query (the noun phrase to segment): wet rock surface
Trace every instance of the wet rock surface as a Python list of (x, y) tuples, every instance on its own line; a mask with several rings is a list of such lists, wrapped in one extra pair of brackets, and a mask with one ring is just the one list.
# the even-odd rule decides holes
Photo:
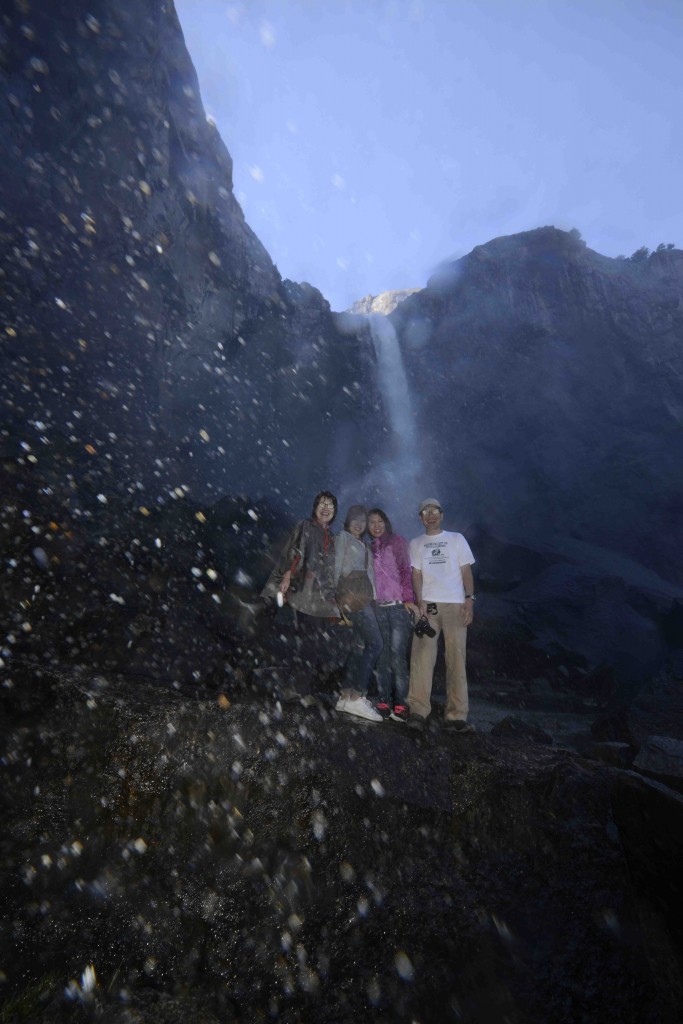
[[(436, 708), (431, 728), (417, 738), (395, 723), (355, 724), (331, 712), (323, 696), (314, 706), (282, 705), (265, 690), (192, 695), (101, 676), (75, 683), (68, 675), (50, 680), (54, 703), (37, 711), (30, 727), (17, 720), (5, 736), (5, 820), (12, 824), (1, 840), (5, 1019), (218, 1020), (585, 1021), (661, 1022), (680, 1009), (680, 947), (664, 908), (676, 885), (666, 792), (660, 787), (650, 808), (647, 784), (638, 789), (640, 813), (649, 815), (648, 844), (664, 844), (658, 872), (648, 854), (633, 844), (631, 801), (619, 799), (627, 841), (614, 811), (614, 794), (625, 774), (584, 761), (571, 752), (486, 733), (457, 737), (442, 731)], [(668, 941), (668, 986), (653, 961), (663, 941)], [(647, 893), (633, 878), (633, 865), (642, 865)]]
[(491, 731), (493, 735), (514, 737), (520, 739), (525, 739), (531, 742), (546, 744), (551, 745), (553, 741), (549, 733), (538, 726), (522, 719), (518, 716), (507, 716), (495, 725)]
[[(80, 482), (87, 473), (99, 493), (149, 504), (178, 487), (192, 489), (204, 502), (247, 492), (277, 500), (286, 481), (288, 499), (309, 499), (325, 483), (334, 457), (361, 450), (370, 412), (376, 425), (381, 414), (370, 379), (362, 392), (357, 381), (373, 367), (360, 338), (338, 328), (326, 300), (313, 286), (285, 281), (248, 225), (233, 192), (232, 158), (202, 106), (197, 80), (172, 2), (157, 0), (59, 0), (27, 4), (12, 0), (3, 7), (0, 24), (0, 87), (6, 99), (0, 118), (5, 157), (0, 185), (0, 312), (3, 318), (0, 386), (1, 442), (39, 461), (56, 447), (62, 450), (64, 471)], [(320, 421), (344, 424), (344, 442), (327, 438)]]
[[(679, 528), (670, 515), (677, 502), (674, 467), (681, 455), (678, 427), (683, 398), (672, 380), (680, 377), (683, 328), (683, 251), (675, 249), (657, 253), (643, 263), (607, 258), (588, 249), (578, 233), (546, 227), (483, 243), (462, 259), (441, 268), (421, 291), (403, 301), (391, 315), (405, 353), (408, 377), (416, 382), (427, 379), (436, 362), (443, 372), (431, 375), (429, 388), (415, 389), (419, 426), (426, 430), (435, 408), (448, 409), (454, 442), (438, 446), (439, 467), (457, 466), (442, 502), (457, 505), (464, 520), (495, 538), (530, 549), (525, 574), (544, 572), (538, 559), (554, 553), (556, 562), (582, 563), (583, 571), (612, 575), (604, 570), (609, 553), (645, 565), (663, 580), (681, 584)], [(546, 566), (547, 586), (553, 586), (553, 566)]]
[[(366, 437), (388, 434), (386, 402), (368, 329), (361, 317), (335, 316), (314, 287), (284, 281), (246, 224), (232, 191), (232, 160), (204, 113), (172, 3), (159, 0), (15, 1), (0, 14), (0, 130), (6, 143), (0, 189), (2, 352), (0, 454), (2, 801), (0, 856), (2, 1022), (88, 1020), (132, 1022), (241, 1021), (616, 1021), (664, 1024), (681, 1018), (681, 933), (675, 913), (680, 871), (680, 801), (669, 789), (613, 766), (654, 736), (681, 738), (681, 597), (674, 556), (680, 551), (679, 500), (670, 487), (679, 470), (680, 398), (670, 387), (679, 367), (681, 253), (658, 254), (641, 267), (618, 267), (552, 228), (479, 247), (457, 273), (404, 300), (394, 313), (410, 378), (424, 382), (436, 358), (447, 370), (420, 398), (424, 437), (435, 409), (447, 410), (455, 463), (461, 529), (469, 524), (482, 584), (469, 650), (474, 736), (447, 736), (440, 727), (443, 665), (437, 665), (434, 713), (423, 735), (339, 720), (333, 710), (345, 639), (335, 634), (323, 653), (256, 597), (284, 534), (320, 485), (377, 486), (378, 465)], [(528, 533), (512, 542), (508, 533), (522, 521)]]
[[(659, 790), (636, 790), (653, 839), (646, 850), (635, 842), (637, 822), (620, 803), (634, 851), (626, 861), (611, 802), (618, 773), (605, 766), (590, 729), (610, 686), (542, 653), (525, 660), (525, 649), (480, 623), (472, 631), (471, 714), (479, 732), (461, 738), (442, 731), (443, 664), (437, 663), (434, 712), (422, 737), (412, 737), (397, 723), (378, 727), (341, 721), (332, 710), (344, 655), (343, 629), (324, 652), (295, 630), (290, 616), (256, 603), (246, 573), (267, 576), (267, 557), (255, 559), (264, 534), (275, 537), (279, 522), (267, 505), (236, 500), (201, 509), (182, 498), (163, 509), (122, 520), (108, 504), (87, 517), (51, 518), (53, 496), (28, 486), (35, 469), (15, 462), (7, 477), (2, 594), (13, 621), (2, 652), (3, 769), (2, 901), (7, 909), (1, 947), (11, 951), (0, 966), (6, 1019), (219, 1020), (558, 1020), (669, 1021), (681, 1004), (658, 959), (665, 948), (668, 978), (679, 970), (680, 937), (669, 911), (678, 883), (666, 820), (678, 810)], [(639, 868), (646, 896), (631, 881), (632, 860)], [(622, 712), (635, 751), (635, 719)]]
[(680, 516), (671, 513), (679, 504), (676, 466), (682, 457), (679, 424), (683, 408), (678, 380), (681, 374), (683, 251), (658, 252), (642, 264), (609, 259), (587, 249), (579, 234), (548, 227), (490, 241), (438, 272), (420, 292), (406, 298), (389, 316), (400, 338), (409, 382), (414, 386), (416, 416), (420, 433), (429, 436), (435, 410), (448, 411), (449, 435), (442, 434), (424, 459), (434, 458), (434, 478), (443, 480), (441, 499), (447, 511), (454, 508), (477, 556), (485, 617), (534, 634), (534, 643), (544, 651), (566, 650), (580, 656), (592, 671), (603, 665), (615, 669), (625, 688), (635, 688), (663, 665), (672, 649), (683, 645), (681, 626), (673, 624), (681, 601)]
[(649, 736), (642, 745), (634, 762), (634, 767), (643, 773), (648, 774), (663, 781), (668, 781), (683, 789), (683, 741), (677, 740), (669, 736)]
[(584, 747), (585, 756), (598, 760), (613, 767), (627, 769), (634, 763), (634, 750), (630, 744), (616, 741), (592, 742)]
[(663, 1017), (673, 1021), (680, 1017), (683, 997), (683, 979), (681, 973), (681, 951), (683, 947), (683, 931), (680, 914), (681, 890), (679, 865), (683, 856), (683, 797), (657, 781), (646, 779), (633, 772), (620, 772), (616, 777), (612, 798), (613, 813), (628, 864), (642, 928), (648, 937), (646, 957), (655, 976), (659, 979), (659, 1003)]

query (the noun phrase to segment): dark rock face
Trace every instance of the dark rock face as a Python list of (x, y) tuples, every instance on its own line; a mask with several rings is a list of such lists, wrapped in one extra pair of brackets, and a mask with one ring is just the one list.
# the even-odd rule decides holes
[(648, 959), (655, 975), (660, 979), (658, 1004), (663, 1019), (673, 1021), (680, 1017), (683, 994), (683, 977), (681, 973), (683, 942), (683, 932), (679, 910), (681, 891), (678, 866), (683, 855), (683, 797), (657, 782), (644, 779), (631, 772), (619, 772), (612, 793), (612, 809), (632, 878), (638, 894), (636, 898), (643, 930), (648, 937)]
[(533, 743), (539, 743), (547, 745), (552, 745), (552, 738), (546, 731), (539, 727), (523, 720), (516, 716), (507, 716), (494, 726), (491, 732), (494, 736), (515, 738), (520, 739), (525, 739)]
[(628, 743), (615, 741), (606, 741), (591, 743), (585, 751), (585, 756), (602, 762), (613, 767), (626, 769), (631, 767), (633, 760), (633, 749)]
[(276, 494), (284, 487), (297, 503), (330, 479), (329, 423), (347, 424), (347, 448), (362, 467), (362, 429), (371, 401), (357, 383), (365, 358), (357, 339), (338, 333), (326, 302), (315, 289), (283, 281), (257, 238), (251, 232), (233, 195), (231, 158), (202, 108), (196, 79), (171, 2), (56, 2), (51, 4), (7, 4), (1, 23), (4, 161), (0, 186), (3, 332), (2, 416), (12, 435), (39, 452), (60, 441), (95, 449), (89, 471), (103, 490), (164, 492), (171, 486), (188, 485), (205, 497), (227, 493)]
[(591, 251), (571, 233), (544, 228), (484, 244), (431, 279), (427, 288), (406, 300), (393, 314), (421, 406), (418, 412), (422, 427), (433, 422), (435, 408), (444, 410), (448, 432), (439, 452), (444, 498), (464, 523), (488, 525), (494, 535), (534, 539), (534, 546), (566, 537), (628, 556), (670, 581), (683, 582), (678, 554), (681, 540), (676, 467), (683, 456), (681, 376), (683, 372), (683, 251), (656, 252), (645, 264), (607, 258)]
[(531, 630), (545, 651), (575, 651), (593, 668), (608, 663), (635, 685), (663, 662), (666, 654), (665, 624), (680, 597), (682, 540), (677, 467), (683, 456), (683, 392), (683, 251), (656, 252), (646, 263), (607, 259), (587, 249), (574, 234), (546, 228), (487, 243), (433, 277), (427, 288), (404, 301), (392, 315), (415, 389), (420, 430), (429, 432), (439, 409), (443, 412), (435, 480), (441, 481), (442, 500), (473, 539), (482, 587), (496, 596), (482, 604), (482, 613)]
[(665, 669), (647, 681), (640, 690), (630, 710), (630, 716), (633, 730), (638, 742), (642, 743), (648, 736), (656, 735), (669, 736), (683, 742), (683, 689), (680, 678), (670, 671)]
[[(255, 599), (288, 519), (305, 515), (319, 486), (374, 487), (387, 453), (401, 455), (368, 326), (359, 316), (334, 316), (316, 289), (283, 280), (246, 224), (232, 193), (230, 156), (204, 114), (173, 6), (163, 0), (15, 2), (0, 13), (3, 164), (0, 192), (2, 357), (0, 433), (3, 767), (0, 873), (3, 1020), (219, 1021), (622, 1021), (628, 1024), (669, 1024), (683, 1010), (680, 924), (670, 910), (679, 894), (680, 800), (666, 788), (547, 746), (548, 736), (523, 723), (524, 708), (578, 707), (599, 695), (605, 714), (593, 734), (635, 748), (679, 705), (680, 581), (671, 565), (680, 537), (673, 484), (680, 465), (680, 252), (658, 254), (636, 268), (587, 253), (572, 236), (548, 229), (485, 245), (393, 313), (418, 408), (420, 436), (441, 438), (441, 465), (430, 474), (429, 441), (421, 470), (474, 542), (483, 596), (471, 645), (473, 677), (495, 689), (503, 679), (516, 720), (492, 736), (446, 737), (435, 720), (414, 742), (399, 725), (376, 728), (339, 722), (331, 710), (343, 655), (343, 637), (330, 663)], [(624, 679), (631, 687), (670, 650), (675, 655), (633, 706), (604, 707)], [(314, 692), (290, 705), (281, 700), (303, 677)]]
[(3, 456), (24, 461), (34, 478), (23, 491), (54, 494), (47, 520), (58, 522), (67, 510), (96, 516), (100, 495), (127, 516), (143, 506), (189, 494), (204, 507), (226, 495), (264, 496), (289, 519), (304, 514), (317, 488), (340, 488), (344, 499), (413, 504), (417, 492), (437, 490), (449, 511), (449, 525), (465, 530), (473, 542), (485, 600), (479, 606), (485, 620), (561, 662), (569, 655), (590, 674), (608, 667), (633, 690), (683, 641), (668, 635), (683, 594), (677, 566), (681, 542), (677, 476), (681, 460), (681, 364), (683, 253), (666, 250), (641, 263), (610, 260), (588, 251), (574, 235), (547, 228), (482, 245), (415, 292), (391, 293), (403, 300), (392, 314), (416, 409), (417, 465), (409, 486), (397, 477), (406, 442), (392, 427), (387, 382), (380, 377), (370, 329), (360, 316), (335, 316), (316, 289), (283, 280), (249, 228), (233, 195), (230, 156), (202, 109), (196, 80), (171, 3), (60, 2), (33, 7), (17, 0), (2, 15), (0, 76), (8, 100), (0, 119), (6, 153), (0, 185), (3, 333), (1, 390)]
[[(8, 733), (4, 802), (14, 826), (2, 841), (3, 938), (6, 1006), (30, 1008), (34, 1020), (63, 1021), (75, 1012), (115, 1020), (340, 1020), (601, 1021), (661, 1024), (681, 1010), (681, 967), (666, 903), (677, 878), (675, 859), (670, 873), (656, 875), (636, 826), (638, 815), (648, 814), (647, 844), (663, 843), (674, 858), (674, 834), (667, 830), (666, 791), (640, 786), (636, 812), (618, 787), (624, 773), (583, 763), (565, 751), (479, 736), (462, 739), (438, 733), (415, 740), (400, 725), (356, 726), (325, 710), (258, 705), (258, 690), (251, 693), (248, 704), (186, 700), (143, 686), (120, 688), (99, 677), (76, 689), (66, 680), (52, 689), (56, 704), (37, 713), (33, 729), (17, 728)], [(88, 992), (84, 971), (93, 964), (98, 983)], [(668, 940), (666, 973), (656, 957)], [(611, 818), (616, 792), (619, 832)]]
[(663, 781), (675, 780), (679, 788), (683, 788), (683, 741), (667, 736), (649, 736), (640, 749), (633, 766), (644, 774), (653, 776)]

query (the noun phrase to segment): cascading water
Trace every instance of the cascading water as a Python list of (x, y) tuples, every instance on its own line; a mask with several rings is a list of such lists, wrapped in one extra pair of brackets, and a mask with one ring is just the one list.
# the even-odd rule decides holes
[(370, 314), (366, 316), (376, 356), (379, 385), (389, 421), (390, 434), (384, 442), (381, 438), (373, 438), (373, 448), (375, 469), (371, 489), (377, 493), (379, 502), (392, 510), (390, 514), (399, 520), (410, 517), (409, 509), (418, 499), (417, 490), (420, 465), (417, 427), (413, 404), (398, 337), (390, 319), (382, 314)]
[(394, 447), (401, 446), (401, 464), (410, 462), (415, 463), (417, 458), (416, 425), (408, 383), (399, 342), (392, 322), (383, 314), (369, 314), (367, 318), (377, 358), (380, 385), (385, 402), (393, 435)]
[[(367, 314), (339, 314), (339, 323), (343, 330), (356, 338), (363, 337), (369, 349), (365, 363), (369, 393), (374, 397), (379, 393), (383, 408), (368, 426), (365, 443), (361, 452), (351, 452), (342, 433), (343, 423), (338, 426), (335, 433), (336, 448), (330, 478), (341, 482), (336, 491), (342, 511), (351, 504), (360, 503), (368, 507), (378, 506), (384, 509), (399, 532), (411, 537), (418, 531), (417, 508), (425, 493), (433, 493), (435, 488), (432, 480), (428, 445), (421, 443), (410, 385), (406, 373), (401, 346), (392, 321), (386, 315), (371, 313)], [(364, 466), (358, 475), (349, 477), (349, 465)]]

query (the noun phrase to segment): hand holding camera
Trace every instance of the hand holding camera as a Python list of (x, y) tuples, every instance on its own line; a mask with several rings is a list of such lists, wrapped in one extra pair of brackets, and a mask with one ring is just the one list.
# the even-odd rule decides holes
[(436, 630), (430, 625), (426, 616), (422, 616), (418, 620), (414, 627), (414, 635), (420, 638), (425, 636), (432, 637), (436, 636)]
[(421, 638), (425, 636), (432, 637), (436, 636), (436, 630), (430, 624), (426, 615), (436, 615), (438, 610), (436, 602), (420, 603), (420, 608), (425, 607), (425, 613), (421, 615), (413, 628), (416, 636)]

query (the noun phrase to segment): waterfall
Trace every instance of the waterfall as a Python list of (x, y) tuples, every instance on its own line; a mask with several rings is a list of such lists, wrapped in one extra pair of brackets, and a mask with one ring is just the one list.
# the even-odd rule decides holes
[(367, 318), (377, 358), (380, 388), (385, 402), (394, 439), (400, 441), (402, 458), (407, 458), (408, 461), (415, 460), (417, 454), (416, 441), (417, 437), (415, 417), (413, 410), (411, 397), (398, 338), (392, 322), (383, 314), (369, 314)]
[(398, 337), (390, 319), (382, 314), (370, 314), (366, 316), (377, 359), (379, 387), (385, 404), (391, 431), (390, 441), (384, 448), (378, 438), (374, 447), (376, 470), (376, 486), (382, 496), (380, 501), (393, 506), (394, 510), (405, 507), (405, 503), (418, 500), (417, 494), (418, 476), (421, 464), (419, 456), (417, 427), (413, 404)]
[[(362, 451), (351, 456), (337, 430), (337, 454), (331, 467), (332, 477), (340, 481), (337, 493), (342, 511), (355, 503), (381, 507), (387, 512), (395, 529), (409, 538), (420, 532), (416, 509), (426, 493), (436, 493), (433, 482), (427, 486), (431, 478), (428, 446), (419, 435), (411, 390), (407, 377), (399, 340), (391, 320), (383, 314), (353, 314), (346, 325), (347, 330), (357, 337), (361, 321), (367, 324), (366, 342), (373, 347), (376, 363), (376, 384), (385, 410), (370, 427)], [(357, 466), (358, 474), (349, 478), (349, 463)]]

